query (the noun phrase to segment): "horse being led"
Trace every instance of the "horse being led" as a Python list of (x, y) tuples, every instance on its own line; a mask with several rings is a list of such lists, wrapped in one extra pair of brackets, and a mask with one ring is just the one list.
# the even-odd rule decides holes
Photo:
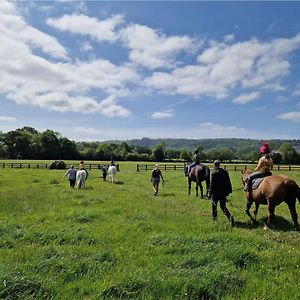
[[(275, 207), (284, 202), (288, 205), (294, 224), (295, 231), (299, 229), (298, 218), (296, 210), (296, 198), (298, 198), (300, 204), (300, 189), (296, 182), (292, 179), (287, 176), (278, 174), (265, 177), (257, 189), (251, 191), (252, 197), (247, 198), (246, 207), (245, 213), (250, 217), (252, 223), (256, 223), (256, 219), (260, 203), (261, 204), (268, 205), (269, 217), (268, 216), (267, 226), (270, 226), (274, 217)], [(248, 176), (252, 173), (251, 169), (242, 171), (242, 178), (244, 186), (245, 186)], [(254, 201), (255, 204), (254, 217), (250, 214), (250, 208)]]
[[(202, 164), (198, 164), (191, 169), (188, 175), (188, 193), (190, 196), (191, 186), (191, 181), (196, 182), (196, 196), (198, 196), (198, 187), (200, 187), (201, 197), (203, 200), (203, 190), (202, 181), (205, 181), (206, 183), (206, 197), (208, 196), (208, 192), (210, 184), (210, 170), (207, 166)], [(187, 169), (187, 166), (184, 167)]]
[(115, 176), (117, 172), (117, 170), (116, 166), (112, 165), (113, 166), (109, 166), (108, 170), (108, 174), (110, 178), (110, 182), (113, 183), (115, 182)]
[(78, 172), (77, 170), (76, 177), (76, 183), (77, 189), (81, 189), (85, 187), (85, 182), (87, 175), (86, 171), (84, 170), (79, 170)]

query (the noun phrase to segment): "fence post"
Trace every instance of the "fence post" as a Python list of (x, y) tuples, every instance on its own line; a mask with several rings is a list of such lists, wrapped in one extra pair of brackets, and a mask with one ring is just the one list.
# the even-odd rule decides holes
[(47, 170), (48, 167), (47, 162), (45, 166)]
[(289, 171), (291, 171), (291, 165), (289, 165)]
[(174, 165), (174, 170), (176, 170), (176, 165)]
[(37, 169), (39, 169), (39, 164), (37, 164)]
[(237, 170), (237, 166), (235, 164), (234, 170), (236, 171)]
[(30, 168), (30, 163), (28, 163), (28, 168)]
[(136, 170), (138, 173), (139, 171), (139, 165), (137, 163)]
[(167, 167), (165, 164), (165, 167), (164, 168), (166, 172)]
[(277, 170), (278, 168), (278, 172), (280, 170), (280, 166), (278, 164)]
[(147, 163), (146, 165), (146, 172), (147, 170)]

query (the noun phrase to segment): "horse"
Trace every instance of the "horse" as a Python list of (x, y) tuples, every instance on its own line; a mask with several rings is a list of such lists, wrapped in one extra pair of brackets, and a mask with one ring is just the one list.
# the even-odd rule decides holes
[(78, 172), (77, 170), (76, 177), (76, 183), (77, 189), (80, 189), (84, 188), (85, 184), (85, 181), (87, 176), (87, 172), (84, 170), (79, 170)]
[[(190, 196), (191, 186), (191, 181), (196, 182), (196, 195), (198, 198), (198, 187), (200, 187), (201, 197), (203, 200), (203, 190), (202, 181), (206, 181), (206, 197), (208, 196), (208, 192), (210, 184), (210, 170), (207, 165), (199, 164), (193, 167), (190, 171), (188, 175), (188, 193)], [(185, 174), (188, 167), (186, 164), (185, 169)]]
[[(247, 201), (246, 204), (246, 208), (245, 213), (249, 216), (252, 223), (257, 223), (256, 219), (260, 203), (261, 204), (268, 205), (269, 216), (268, 217), (267, 225), (269, 228), (271, 224), (274, 217), (275, 207), (284, 202), (288, 205), (294, 225), (294, 230), (299, 230), (298, 218), (296, 210), (296, 199), (297, 197), (300, 204), (300, 189), (296, 182), (292, 179), (287, 176), (278, 174), (269, 176), (263, 178), (263, 180), (256, 190), (252, 190), (252, 196), (246, 197)], [(240, 171), (242, 172), (242, 180), (245, 188), (248, 176), (253, 172), (248, 169)], [(250, 214), (250, 209), (254, 201), (255, 204), (254, 217)]]
[(112, 165), (110, 166), (109, 166), (108, 170), (108, 174), (110, 178), (110, 183), (114, 183), (115, 181), (115, 176), (117, 172), (117, 170), (116, 166)]

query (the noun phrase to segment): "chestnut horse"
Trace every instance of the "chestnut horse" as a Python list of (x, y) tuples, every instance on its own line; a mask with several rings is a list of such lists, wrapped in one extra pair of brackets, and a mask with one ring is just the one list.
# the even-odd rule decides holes
[[(246, 195), (247, 200), (245, 213), (250, 217), (252, 223), (256, 223), (256, 219), (260, 203), (261, 204), (268, 205), (269, 216), (268, 217), (267, 226), (271, 225), (273, 217), (274, 217), (275, 207), (284, 202), (288, 205), (294, 225), (295, 230), (299, 230), (298, 218), (296, 210), (296, 198), (298, 198), (300, 204), (300, 189), (296, 182), (292, 179), (287, 176), (277, 174), (265, 177), (257, 189), (251, 191), (252, 197), (247, 197)], [(245, 187), (248, 176), (253, 172), (248, 169), (243, 171), (242, 172), (242, 179)], [(255, 204), (254, 217), (250, 214), (250, 208), (254, 201)]]
[[(207, 166), (202, 164), (198, 164), (191, 169), (188, 175), (188, 193), (190, 196), (191, 186), (191, 181), (196, 182), (196, 196), (198, 196), (198, 187), (200, 187), (201, 197), (203, 200), (203, 190), (202, 181), (206, 181), (206, 197), (207, 197), (210, 184), (210, 170)], [(186, 173), (187, 166), (185, 166), (185, 171)]]

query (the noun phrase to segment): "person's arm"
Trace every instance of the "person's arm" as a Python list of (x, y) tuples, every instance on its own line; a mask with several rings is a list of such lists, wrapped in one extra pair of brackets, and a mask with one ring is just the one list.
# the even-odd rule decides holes
[(214, 186), (214, 173), (212, 172), (210, 176), (210, 183), (208, 191), (208, 198), (211, 198)]
[(261, 157), (258, 162), (257, 167), (256, 165), (255, 171), (259, 171), (263, 166), (263, 161), (264, 157)]
[(67, 170), (67, 172), (63, 175), (66, 176), (69, 174), (69, 170)]
[(270, 160), (270, 169), (273, 170), (273, 161), (271, 157)]
[(163, 182), (164, 182), (164, 179), (162, 174), (160, 170), (160, 175)]
[(227, 176), (228, 188), (228, 194), (231, 194), (232, 192), (232, 186), (231, 181), (229, 175), (230, 174), (226, 171)]

